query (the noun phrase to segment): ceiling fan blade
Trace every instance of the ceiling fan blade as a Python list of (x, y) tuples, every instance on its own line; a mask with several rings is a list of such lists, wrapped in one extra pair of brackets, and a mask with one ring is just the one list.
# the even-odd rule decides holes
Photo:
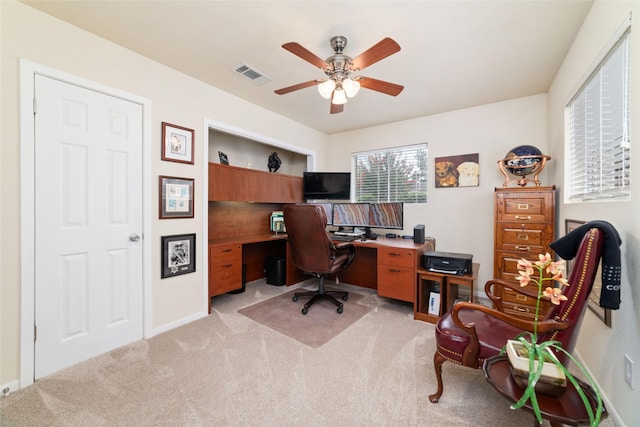
[(387, 94), (392, 96), (396, 96), (401, 93), (404, 88), (404, 86), (388, 82), (367, 77), (359, 76), (357, 79), (361, 87)]
[(353, 69), (361, 70), (401, 50), (401, 47), (392, 39), (387, 37), (382, 40), (352, 60)]
[(298, 90), (302, 89), (319, 84), (322, 81), (318, 80), (312, 80), (305, 82), (301, 83), (287, 87), (279, 89), (274, 91), (276, 94), (281, 95), (289, 93)]
[(308, 62), (322, 69), (326, 68), (329, 66), (326, 61), (320, 58), (299, 44), (295, 42), (289, 42), (282, 45), (282, 47), (295, 55)]

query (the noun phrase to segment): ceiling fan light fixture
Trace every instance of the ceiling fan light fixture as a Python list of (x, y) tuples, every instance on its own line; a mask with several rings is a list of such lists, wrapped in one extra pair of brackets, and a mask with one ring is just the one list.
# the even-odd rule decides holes
[(360, 88), (360, 83), (357, 81), (350, 79), (352, 78), (348, 78), (342, 81), (342, 87), (344, 90), (347, 97), (351, 98), (355, 96), (358, 92)]
[(327, 79), (327, 80), (317, 85), (318, 89), (318, 90), (321, 96), (325, 99), (330, 99), (331, 95), (334, 90), (336, 85), (334, 81), (331, 79)]
[(344, 104), (347, 102), (347, 98), (343, 89), (339, 88), (335, 90), (334, 89), (333, 96), (331, 101), (333, 104), (340, 105)]

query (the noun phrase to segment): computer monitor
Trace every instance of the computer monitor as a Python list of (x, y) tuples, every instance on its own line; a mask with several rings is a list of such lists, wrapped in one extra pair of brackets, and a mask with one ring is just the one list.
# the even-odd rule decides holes
[(370, 203), (333, 203), (333, 225), (343, 227), (368, 227), (370, 220)]
[(370, 206), (370, 219), (369, 226), (374, 228), (393, 229), (403, 229), (403, 202), (391, 202), (389, 203), (372, 203)]
[(326, 214), (327, 220), (327, 225), (332, 225), (333, 221), (333, 204), (331, 203), (316, 203), (313, 202), (308, 204), (321, 205), (324, 209)]

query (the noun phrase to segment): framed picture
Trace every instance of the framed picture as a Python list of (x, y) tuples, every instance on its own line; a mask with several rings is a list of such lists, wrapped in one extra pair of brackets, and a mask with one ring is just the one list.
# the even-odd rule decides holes
[[(611, 310), (599, 306), (602, 285), (601, 274), (601, 264), (600, 264), (597, 271), (593, 286), (588, 299), (587, 305), (592, 312), (608, 326), (611, 327)], [(587, 222), (585, 221), (566, 219), (565, 222), (565, 235)], [(572, 260), (567, 260), (566, 264), (567, 266), (567, 276), (568, 278), (572, 265)]]
[(194, 138), (194, 130), (171, 124), (162, 121), (162, 160), (177, 162), (181, 163), (194, 164), (193, 150)]
[(159, 176), (159, 183), (160, 186), (159, 191), (160, 196), (159, 215), (159, 219), (182, 218), (194, 218), (194, 179), (165, 176)]
[(162, 261), (161, 278), (165, 278), (185, 274), (196, 272), (195, 260), (196, 242), (196, 234), (184, 234), (182, 235), (162, 236)]
[(435, 158), (435, 188), (454, 187), (460, 187), (479, 186), (479, 175), (480, 171), (479, 164), (479, 153), (471, 154), (459, 155)]

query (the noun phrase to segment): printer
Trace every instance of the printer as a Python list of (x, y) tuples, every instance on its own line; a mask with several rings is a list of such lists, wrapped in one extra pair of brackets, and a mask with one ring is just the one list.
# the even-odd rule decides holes
[(447, 274), (464, 275), (472, 273), (472, 260), (473, 256), (469, 254), (454, 253), (434, 251), (430, 251), (423, 254), (423, 258), (424, 268), (429, 271), (443, 273)]

